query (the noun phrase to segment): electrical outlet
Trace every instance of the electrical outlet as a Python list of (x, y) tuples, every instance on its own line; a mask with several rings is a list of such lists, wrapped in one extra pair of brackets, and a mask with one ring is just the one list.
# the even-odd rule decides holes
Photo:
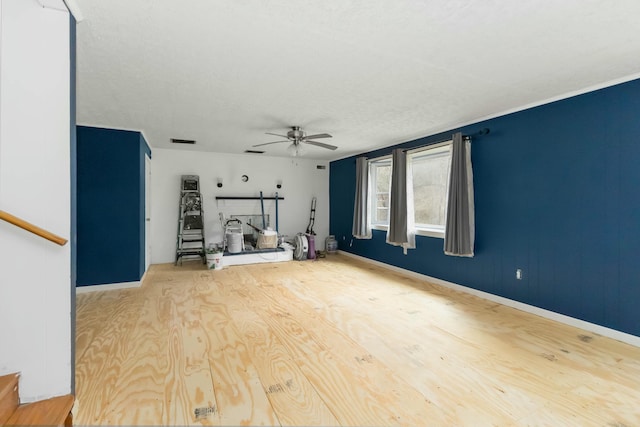
[(517, 269), (516, 272), (516, 279), (518, 280), (522, 280), (522, 269)]

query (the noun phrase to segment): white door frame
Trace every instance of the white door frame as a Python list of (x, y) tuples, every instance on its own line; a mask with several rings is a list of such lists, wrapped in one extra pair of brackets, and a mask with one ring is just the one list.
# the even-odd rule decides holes
[(148, 271), (151, 261), (151, 238), (150, 234), (151, 228), (151, 160), (149, 156), (145, 154), (145, 216), (144, 214), (145, 222), (144, 226), (145, 228), (145, 272)]

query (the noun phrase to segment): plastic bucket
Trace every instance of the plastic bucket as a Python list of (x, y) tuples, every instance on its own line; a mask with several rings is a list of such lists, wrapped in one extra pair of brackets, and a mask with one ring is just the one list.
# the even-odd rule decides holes
[(325, 248), (327, 253), (332, 254), (337, 252), (338, 244), (337, 240), (336, 240), (334, 235), (331, 235), (326, 238), (325, 243)]
[(217, 253), (210, 253), (206, 254), (206, 258), (208, 267), (209, 269), (218, 270), (222, 269), (223, 267), (223, 253), (219, 252)]
[(259, 234), (257, 241), (257, 245), (256, 245), (258, 249), (270, 249), (277, 248), (278, 244), (278, 237), (276, 232), (271, 230), (265, 230)]
[(242, 233), (226, 233), (227, 245), (227, 251), (230, 253), (238, 253), (242, 252), (243, 246), (243, 239), (244, 237)]

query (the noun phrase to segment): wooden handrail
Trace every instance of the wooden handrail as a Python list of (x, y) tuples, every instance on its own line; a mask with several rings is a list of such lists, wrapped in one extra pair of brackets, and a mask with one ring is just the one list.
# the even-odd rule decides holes
[(67, 242), (67, 240), (61, 237), (41, 228), (21, 219), (10, 214), (4, 211), (0, 210), (0, 219), (1, 219), (12, 224), (41, 237), (59, 245), (64, 246)]

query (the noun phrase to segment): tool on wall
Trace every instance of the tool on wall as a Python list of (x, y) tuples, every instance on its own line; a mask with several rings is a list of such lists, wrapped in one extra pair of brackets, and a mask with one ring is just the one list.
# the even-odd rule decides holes
[(276, 192), (275, 195), (275, 229), (277, 234), (279, 231), (279, 219), (278, 214), (279, 216), (278, 209), (278, 192)]
[(316, 204), (317, 200), (315, 196), (312, 199), (311, 205), (310, 220), (307, 228), (306, 231), (307, 234), (314, 235), (316, 234), (313, 229), (315, 220)]
[(264, 204), (263, 193), (264, 192), (260, 191), (260, 199), (261, 207), (262, 223), (263, 229), (266, 229), (266, 225), (264, 209)]
[(202, 206), (202, 197), (199, 184), (199, 177), (196, 175), (182, 175), (181, 180), (179, 214), (175, 265), (182, 264), (183, 257), (201, 257), (203, 262), (206, 263), (203, 213)]
[(305, 233), (299, 233), (295, 236), (294, 243), (295, 248), (293, 257), (297, 260), (316, 259), (315, 244), (315, 232), (313, 229), (315, 221), (315, 215), (317, 199), (313, 196), (311, 203), (310, 219)]

